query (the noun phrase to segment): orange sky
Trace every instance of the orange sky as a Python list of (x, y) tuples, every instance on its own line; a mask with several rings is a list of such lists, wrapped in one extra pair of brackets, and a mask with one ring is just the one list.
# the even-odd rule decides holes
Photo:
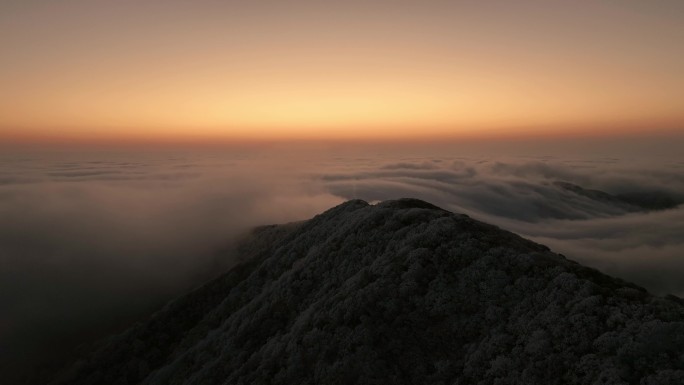
[(90, 0), (40, 1), (10, 0), (0, 5), (0, 79), (0, 141), (102, 140), (327, 139), (473, 137), (597, 133), (607, 135), (631, 134), (650, 130), (682, 132), (684, 121), (684, 2), (678, 1), (419, 1), (346, 1), (336, 5), (319, 1), (114, 1)]

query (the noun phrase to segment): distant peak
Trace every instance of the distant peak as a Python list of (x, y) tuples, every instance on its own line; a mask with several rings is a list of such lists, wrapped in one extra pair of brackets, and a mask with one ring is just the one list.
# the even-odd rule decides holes
[(363, 200), (359, 199), (353, 199), (345, 202), (335, 207), (336, 208), (342, 209), (344, 210), (349, 209), (353, 210), (364, 207), (369, 206), (369, 203)]
[(411, 198), (402, 198), (397, 200), (390, 200), (384, 201), (378, 204), (379, 207), (387, 208), (404, 209), (415, 208), (430, 209), (444, 211), (446, 210), (432, 204), (419, 199)]

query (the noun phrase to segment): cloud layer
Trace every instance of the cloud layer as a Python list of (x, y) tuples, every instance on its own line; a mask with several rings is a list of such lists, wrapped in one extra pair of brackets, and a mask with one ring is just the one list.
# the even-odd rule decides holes
[(24, 155), (5, 158), (0, 167), (0, 305), (3, 315), (0, 326), (0, 361), (10, 365), (41, 359), (55, 344), (70, 346), (130, 321), (175, 295), (228, 268), (233, 262), (231, 243), (254, 226), (305, 219), (347, 199), (360, 198), (371, 202), (404, 197), (420, 198), (452, 211), (462, 212), (541, 242), (577, 261), (640, 284), (657, 293), (684, 294), (684, 208), (650, 211), (561, 187), (557, 182), (568, 182), (588, 190), (599, 190), (611, 197), (666, 197), (675, 203), (684, 202), (684, 163), (675, 161), (650, 162), (615, 158), (505, 158), (387, 155), (286, 157), (260, 152), (221, 154), (160, 152), (146, 155), (141, 153)]
[(284, 170), (254, 162), (247, 167), (232, 161), (205, 159), (161, 159), (125, 161), (94, 161), (30, 160), (5, 165), (0, 172), (0, 285), (0, 364), (0, 371), (16, 365), (29, 365), (33, 360), (50, 359), (55, 346), (64, 349), (130, 322), (167, 300), (223, 271), (235, 262), (231, 250), (234, 240), (255, 226), (267, 223), (279, 223), (307, 218), (340, 202), (340, 198), (298, 183), (297, 178)]
[[(324, 174), (320, 177), (330, 191), (345, 198), (358, 197), (370, 200), (384, 200), (407, 196), (421, 198), (452, 211), (463, 212), (545, 244), (575, 260), (616, 276), (636, 282), (659, 294), (670, 293), (684, 296), (684, 227), (684, 208), (677, 205), (684, 201), (684, 170), (681, 163), (667, 162), (656, 164), (615, 159), (582, 160), (540, 159), (439, 159), (390, 162), (363, 169)], [(621, 197), (629, 197), (628, 202), (647, 202), (654, 199), (666, 199), (669, 209), (651, 210), (625, 202)], [(566, 182), (584, 188), (579, 193), (557, 182)]]

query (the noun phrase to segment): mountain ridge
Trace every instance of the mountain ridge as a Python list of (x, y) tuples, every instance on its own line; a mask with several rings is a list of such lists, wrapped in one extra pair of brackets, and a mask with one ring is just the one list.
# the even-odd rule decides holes
[(97, 384), (368, 383), (530, 383), (610, 383), (675, 384), (684, 379), (684, 309), (681, 299), (654, 297), (642, 288), (582, 266), (517, 235), (416, 199), (401, 199), (372, 205), (360, 200), (348, 201), (299, 224), (260, 227), (240, 249), (242, 263), (217, 279), (168, 304), (148, 320), (100, 344), (94, 352), (73, 365), (52, 384)]

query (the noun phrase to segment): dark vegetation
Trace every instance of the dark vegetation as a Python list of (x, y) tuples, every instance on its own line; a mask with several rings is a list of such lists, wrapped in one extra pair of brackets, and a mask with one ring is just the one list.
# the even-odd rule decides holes
[(674, 208), (678, 206), (680, 202), (670, 195), (661, 191), (648, 191), (623, 193), (614, 195), (600, 190), (590, 189), (586, 189), (580, 186), (567, 182), (558, 181), (553, 184), (565, 190), (571, 191), (579, 195), (605, 203), (612, 204), (625, 210), (633, 212), (638, 211), (663, 210)]
[(243, 262), (219, 278), (173, 302), (144, 322), (99, 344), (98, 348), (65, 371), (53, 384), (389, 384), (630, 384), (659, 385), (684, 383), (684, 306), (678, 297), (658, 298), (637, 286), (586, 268), (519, 236), (417, 200), (388, 201), (374, 206), (354, 199), (303, 223), (259, 228), (242, 247)]

